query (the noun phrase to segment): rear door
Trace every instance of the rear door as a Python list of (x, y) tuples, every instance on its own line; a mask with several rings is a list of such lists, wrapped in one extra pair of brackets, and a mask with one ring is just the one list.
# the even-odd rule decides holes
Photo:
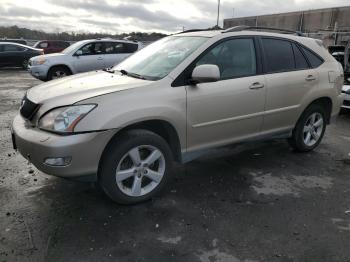
[(80, 50), (82, 51), (82, 55), (76, 55), (76, 52), (73, 56), (73, 64), (74, 68), (77, 73), (85, 72), (89, 71), (102, 69), (106, 67), (104, 61), (105, 47), (103, 42), (94, 42), (86, 44), (79, 49)]
[(264, 76), (259, 73), (260, 69), (258, 57), (256, 53), (256, 43), (253, 38), (248, 37), (244, 38), (235, 38), (223, 41), (211, 49), (202, 57), (196, 62), (195, 66), (203, 64), (213, 64), (219, 66), (221, 77), (220, 81), (186, 86), (187, 92), (187, 113), (188, 123), (187, 127), (188, 147), (189, 150), (196, 150), (208, 147), (228, 144), (234, 141), (258, 135), (262, 125), (265, 102), (265, 84)]
[(286, 131), (293, 127), (298, 118), (302, 101), (306, 94), (312, 89), (318, 87), (318, 74), (309, 64), (299, 44), (293, 42), (285, 39), (264, 37), (261, 40), (264, 57), (264, 66), (267, 92), (266, 99), (266, 108), (262, 132), (281, 132)]

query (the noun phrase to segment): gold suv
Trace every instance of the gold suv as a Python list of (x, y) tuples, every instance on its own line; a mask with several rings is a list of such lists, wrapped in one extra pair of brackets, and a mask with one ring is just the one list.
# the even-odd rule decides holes
[(338, 113), (343, 101), (341, 90), (343, 83), (343, 68), (324, 48), (321, 41), (293, 34), (275, 33), (270, 30), (263, 31), (247, 27), (237, 27), (226, 30), (187, 32), (166, 37), (146, 47), (111, 69), (80, 74), (42, 84), (28, 90), (22, 102), (20, 110), (13, 123), (13, 145), (40, 170), (48, 174), (68, 178), (97, 181), (109, 197), (118, 203), (131, 204), (149, 199), (158, 192), (170, 178), (172, 161), (184, 163), (193, 159), (208, 149), (254, 139), (285, 138), (295, 150), (304, 152), (314, 149), (321, 141), (327, 125)]

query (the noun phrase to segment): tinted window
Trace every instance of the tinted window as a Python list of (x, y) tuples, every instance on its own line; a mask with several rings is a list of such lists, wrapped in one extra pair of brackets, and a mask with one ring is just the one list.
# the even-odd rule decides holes
[(213, 64), (218, 66), (220, 70), (221, 79), (227, 79), (246, 76), (252, 75), (256, 74), (256, 61), (254, 43), (252, 39), (232, 39), (219, 44), (212, 49), (207, 53), (198, 61), (196, 65), (207, 64)]
[(323, 63), (323, 60), (320, 58), (315, 54), (307, 49), (302, 47), (302, 49), (308, 60), (313, 68), (315, 68), (319, 66)]
[(125, 48), (123, 43), (113, 42), (106, 42), (105, 45), (105, 52), (108, 54), (112, 54), (125, 53)]
[(19, 51), (23, 51), (24, 49), (24, 48), (14, 45), (4, 45), (3, 50), (4, 52)]
[(127, 53), (132, 53), (138, 50), (138, 44), (126, 43), (125, 42), (126, 52)]
[(305, 69), (309, 68), (309, 66), (304, 56), (296, 44), (292, 43), (294, 53), (295, 61), (295, 65), (296, 69)]
[(268, 39), (266, 38), (262, 40), (265, 54), (266, 71), (269, 73), (278, 72), (289, 71), (295, 69), (293, 52), (291, 44), (289, 41), (280, 40), (278, 39)]
[(84, 45), (83, 47), (78, 50), (80, 50), (82, 51), (82, 55), (95, 55), (102, 54), (104, 53), (103, 48), (103, 43), (101, 42), (99, 43), (92, 43)]

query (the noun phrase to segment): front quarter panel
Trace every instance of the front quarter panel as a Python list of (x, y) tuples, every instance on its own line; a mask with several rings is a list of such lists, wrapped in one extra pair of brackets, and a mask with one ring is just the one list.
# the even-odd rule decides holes
[(94, 130), (103, 130), (114, 129), (118, 130), (133, 124), (148, 120), (164, 120), (171, 124), (177, 131), (182, 149), (186, 148), (186, 90), (182, 87), (174, 88), (170, 87), (171, 79), (166, 78), (149, 85), (95, 97), (81, 101), (77, 104), (84, 104), (93, 103), (99, 105), (79, 122), (75, 129), (76, 132), (82, 132)]

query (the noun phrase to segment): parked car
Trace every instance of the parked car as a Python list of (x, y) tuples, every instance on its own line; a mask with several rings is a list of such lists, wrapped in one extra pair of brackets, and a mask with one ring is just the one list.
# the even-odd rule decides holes
[(346, 79), (345, 78), (344, 84), (342, 90), (342, 91), (345, 95), (344, 100), (344, 102), (342, 106), (342, 111), (345, 112), (345, 111), (349, 112), (350, 110), (350, 77)]
[(23, 45), (27, 45), (27, 44), (26, 40), (20, 39), (0, 39), (0, 42), (8, 42), (21, 44)]
[[(116, 202), (126, 204), (135, 203), (149, 199), (161, 190), (170, 178), (173, 160), (183, 163), (191, 160), (216, 147), (242, 142), (270, 138), (287, 138), (289, 143), (296, 151), (307, 152), (318, 146), (322, 139), (327, 125), (338, 115), (344, 96), (341, 92), (343, 81), (342, 67), (328, 52), (319, 40), (292, 35), (255, 31), (247, 27), (237, 27), (222, 31), (202, 31), (172, 35), (149, 45), (110, 70), (89, 72), (43, 84), (28, 90), (23, 100), (20, 111), (13, 121), (13, 139), (15, 148), (41, 171), (53, 175), (67, 178), (97, 181), (108, 196)], [(74, 55), (79, 49), (83, 54), (86, 49), (75, 46), (69, 54)], [(92, 45), (103, 44), (99, 40)]]
[(74, 74), (111, 67), (119, 63), (131, 54), (138, 50), (141, 46), (140, 44), (130, 41), (107, 39), (96, 39), (92, 40), (85, 40), (77, 42), (65, 49), (60, 53), (45, 55), (34, 58), (29, 61), (29, 72), (35, 77), (41, 80), (45, 81), (59, 78)]
[(0, 42), (0, 67), (9, 66), (19, 66), (25, 69), (26, 69), (28, 64), (28, 60), (32, 57), (36, 56), (41, 55), (43, 54), (43, 50), (41, 49), (34, 48), (20, 44), (8, 42)]
[(39, 48), (44, 50), (44, 54), (48, 54), (61, 52), (62, 51), (71, 45), (70, 44), (70, 43), (65, 41), (51, 40), (47, 40), (43, 41), (39, 41), (36, 43), (34, 45), (35, 48)]

